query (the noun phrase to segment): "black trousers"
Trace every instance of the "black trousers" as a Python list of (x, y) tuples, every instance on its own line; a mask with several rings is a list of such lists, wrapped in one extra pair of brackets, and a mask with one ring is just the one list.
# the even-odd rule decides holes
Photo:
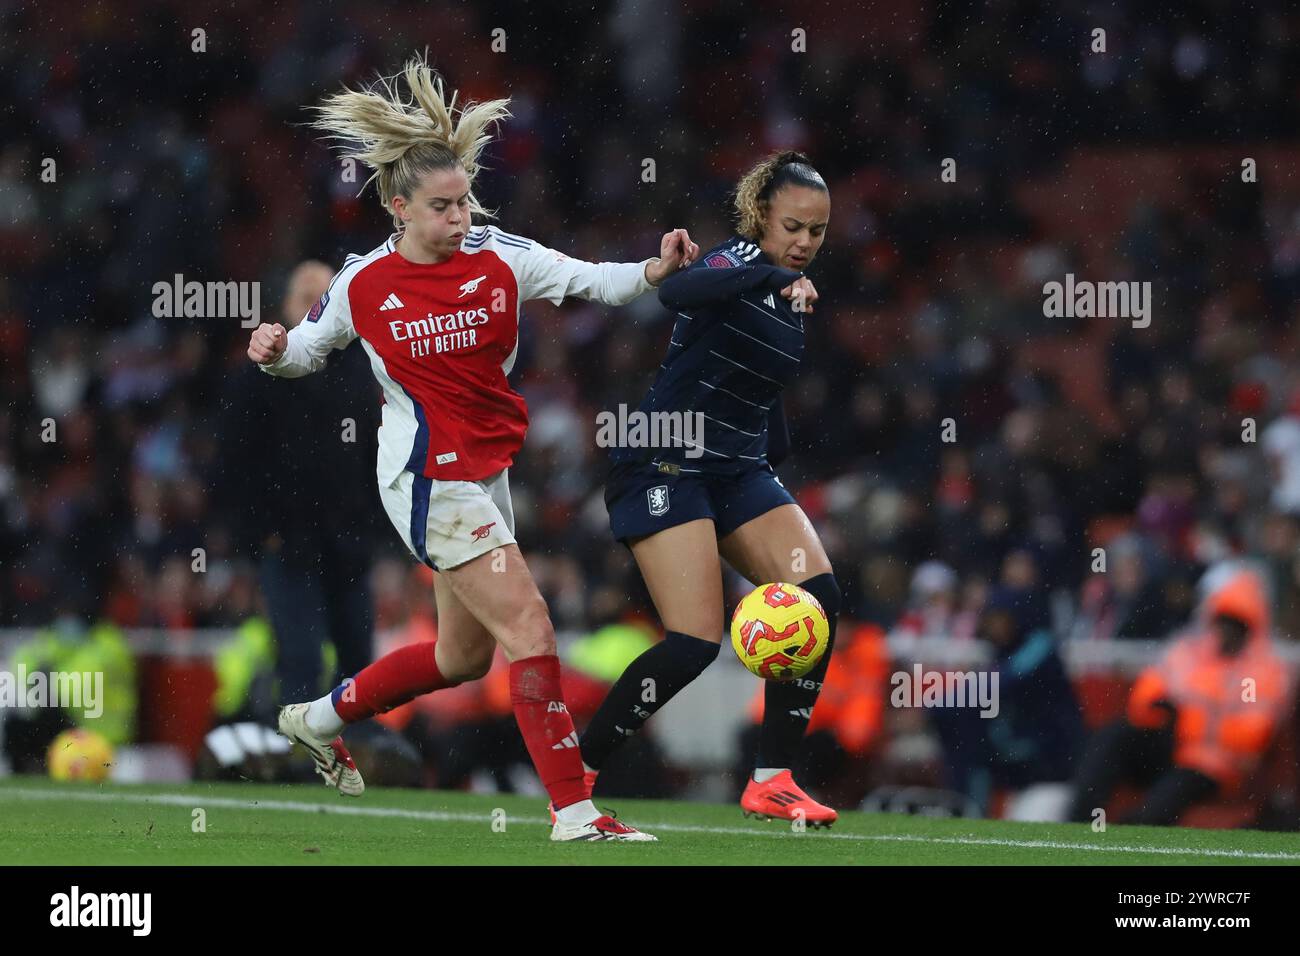
[(1219, 791), (1217, 782), (1198, 771), (1172, 765), (1174, 740), (1172, 727), (1152, 730), (1135, 727), (1123, 718), (1098, 730), (1089, 742), (1075, 780), (1075, 790), (1068, 817), (1075, 822), (1090, 822), (1095, 808), (1102, 807), (1121, 783), (1146, 787), (1142, 805), (1117, 823), (1144, 825), (1174, 825), (1189, 806), (1214, 796)]
[[(281, 704), (314, 699), (371, 663), (373, 655), (373, 609), (368, 579), (369, 565), (357, 558), (342, 541), (325, 540), (316, 552), (308, 556), (287, 552), (263, 554), (260, 566), (260, 579), (277, 645), (276, 671)], [(323, 675), (322, 649), (326, 642), (333, 643), (337, 656), (336, 673)]]

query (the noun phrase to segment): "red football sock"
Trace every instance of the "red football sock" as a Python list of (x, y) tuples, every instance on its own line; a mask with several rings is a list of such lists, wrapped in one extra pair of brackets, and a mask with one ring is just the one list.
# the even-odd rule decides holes
[(510, 664), (509, 677), (512, 703), (516, 720), (536, 770), (555, 807), (559, 809), (590, 798), (590, 791), (585, 782), (577, 734), (563, 697), (559, 658), (554, 655), (542, 655), (515, 661)]
[(332, 692), (332, 700), (339, 717), (349, 723), (367, 718), (392, 709), (421, 695), (455, 685), (440, 673), (435, 658), (436, 641), (422, 641), (395, 650), (361, 670), (351, 682), (345, 682)]

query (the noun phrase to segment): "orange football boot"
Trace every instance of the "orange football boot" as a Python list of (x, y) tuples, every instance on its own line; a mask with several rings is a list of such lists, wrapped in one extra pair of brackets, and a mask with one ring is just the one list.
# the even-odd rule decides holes
[(818, 803), (811, 798), (794, 782), (791, 771), (786, 769), (767, 781), (760, 784), (751, 777), (743, 794), (740, 803), (746, 817), (754, 816), (760, 819), (776, 819), (795, 822), (801, 816), (806, 825), (811, 828), (829, 827), (839, 817), (835, 810)]

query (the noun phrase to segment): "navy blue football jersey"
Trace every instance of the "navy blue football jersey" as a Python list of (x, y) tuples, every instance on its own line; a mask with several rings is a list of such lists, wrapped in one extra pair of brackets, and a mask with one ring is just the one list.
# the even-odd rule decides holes
[(615, 448), (613, 462), (642, 461), (675, 464), (682, 473), (738, 474), (769, 459), (769, 422), (773, 422), (773, 444), (788, 440), (779, 404), (780, 392), (798, 369), (804, 346), (803, 316), (779, 292), (803, 274), (777, 266), (751, 241), (737, 236), (707, 252), (695, 263), (665, 280), (659, 289), (660, 302), (677, 316), (667, 355), (638, 410), (645, 413), (674, 412), (693, 415), (702, 428), (678, 436), (672, 447)]

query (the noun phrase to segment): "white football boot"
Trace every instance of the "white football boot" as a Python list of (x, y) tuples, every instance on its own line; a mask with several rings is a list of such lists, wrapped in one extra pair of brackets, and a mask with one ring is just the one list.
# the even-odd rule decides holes
[(558, 820), (554, 823), (550, 839), (557, 842), (582, 841), (658, 841), (655, 836), (637, 830), (617, 820), (609, 815), (604, 815), (584, 824), (567, 824)]
[(336, 736), (331, 740), (318, 736), (310, 730), (306, 722), (309, 703), (298, 703), (284, 706), (278, 712), (278, 732), (292, 742), (300, 744), (310, 753), (319, 773), (327, 786), (337, 787), (341, 795), (359, 797), (364, 791), (364, 781), (340, 736)]

